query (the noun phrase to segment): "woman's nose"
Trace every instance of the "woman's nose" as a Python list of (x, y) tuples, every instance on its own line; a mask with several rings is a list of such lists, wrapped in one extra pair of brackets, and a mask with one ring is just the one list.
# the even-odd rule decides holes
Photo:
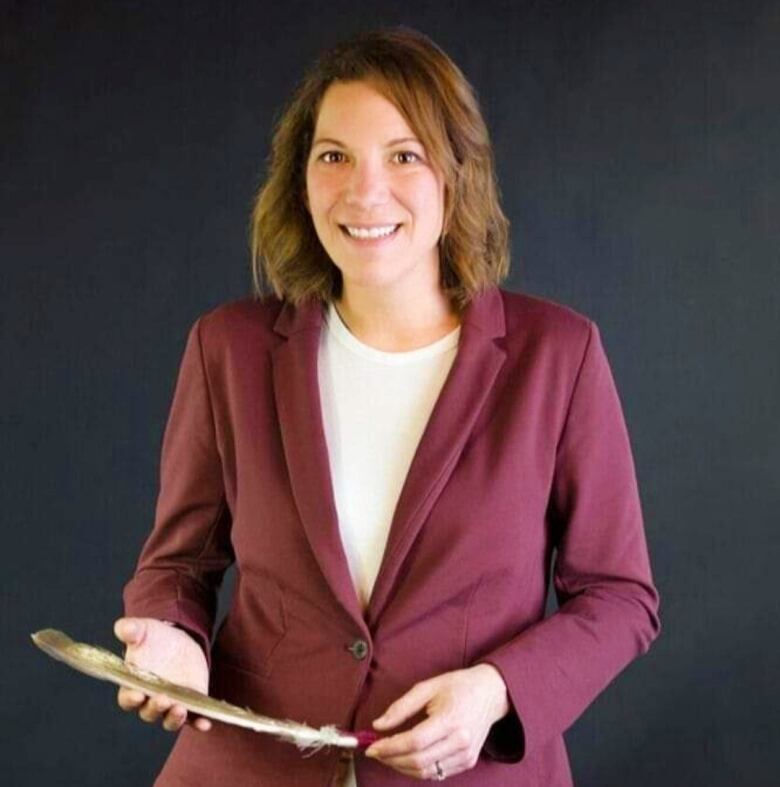
[(382, 204), (387, 200), (389, 192), (387, 174), (383, 169), (381, 164), (369, 161), (363, 161), (355, 165), (350, 172), (346, 186), (346, 199), (348, 204), (361, 205), (367, 208), (374, 204)]

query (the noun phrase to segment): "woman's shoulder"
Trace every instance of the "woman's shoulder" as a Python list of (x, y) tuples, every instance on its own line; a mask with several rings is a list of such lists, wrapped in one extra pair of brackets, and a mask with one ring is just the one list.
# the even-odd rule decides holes
[(235, 345), (243, 340), (248, 340), (256, 343), (266, 337), (271, 338), (274, 333), (273, 328), (284, 301), (270, 294), (261, 299), (251, 295), (219, 303), (201, 312), (194, 320), (194, 325), (197, 329), (203, 342), (213, 346), (226, 343)]
[(244, 297), (222, 302), (202, 312), (196, 321), (200, 324), (201, 330), (210, 334), (219, 334), (223, 332), (248, 331), (265, 331), (272, 332), (274, 324), (285, 301), (270, 295), (260, 299), (250, 295)]
[(507, 337), (510, 341), (514, 337), (525, 339), (532, 338), (548, 342), (578, 345), (589, 336), (592, 330), (597, 327), (590, 316), (568, 305), (546, 297), (501, 288), (505, 319)]

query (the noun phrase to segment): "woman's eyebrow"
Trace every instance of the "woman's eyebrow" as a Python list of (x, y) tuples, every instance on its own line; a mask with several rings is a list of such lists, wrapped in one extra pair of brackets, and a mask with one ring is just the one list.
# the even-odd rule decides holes
[[(343, 148), (347, 147), (345, 144), (334, 138), (326, 137), (320, 137), (313, 142), (312, 147), (313, 148), (321, 144), (331, 144)], [(394, 145), (406, 142), (411, 142), (422, 145), (421, 141), (415, 137), (403, 137), (390, 140), (386, 143), (386, 147), (390, 147)]]

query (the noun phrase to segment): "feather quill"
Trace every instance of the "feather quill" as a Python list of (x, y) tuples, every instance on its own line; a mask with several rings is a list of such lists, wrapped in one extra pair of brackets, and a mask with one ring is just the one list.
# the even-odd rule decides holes
[(376, 733), (366, 731), (354, 733), (343, 731), (335, 725), (327, 725), (317, 728), (290, 720), (279, 720), (258, 714), (247, 707), (242, 708), (187, 687), (176, 684), (151, 672), (127, 663), (114, 653), (101, 647), (75, 641), (58, 629), (46, 628), (31, 634), (33, 642), (48, 655), (87, 675), (149, 694), (163, 694), (192, 712), (213, 719), (259, 732), (275, 735), (278, 739), (293, 743), (308, 756), (325, 747), (334, 746), (351, 749), (366, 748), (379, 737)]

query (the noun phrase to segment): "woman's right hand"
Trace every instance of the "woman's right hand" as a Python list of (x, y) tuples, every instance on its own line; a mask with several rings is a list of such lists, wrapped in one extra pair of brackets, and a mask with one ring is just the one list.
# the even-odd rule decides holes
[[(204, 693), (208, 693), (209, 673), (206, 658), (199, 644), (183, 630), (163, 621), (151, 618), (121, 617), (114, 622), (115, 636), (126, 645), (124, 662), (152, 672), (171, 681)], [(163, 715), (162, 728), (171, 731), (178, 731), (185, 722), (204, 732), (211, 728), (211, 721), (204, 717), (194, 717), (181, 705), (161, 694), (147, 695), (138, 690), (120, 687), (117, 696), (118, 705), (125, 711), (138, 710), (139, 716), (144, 721), (154, 723)]]

